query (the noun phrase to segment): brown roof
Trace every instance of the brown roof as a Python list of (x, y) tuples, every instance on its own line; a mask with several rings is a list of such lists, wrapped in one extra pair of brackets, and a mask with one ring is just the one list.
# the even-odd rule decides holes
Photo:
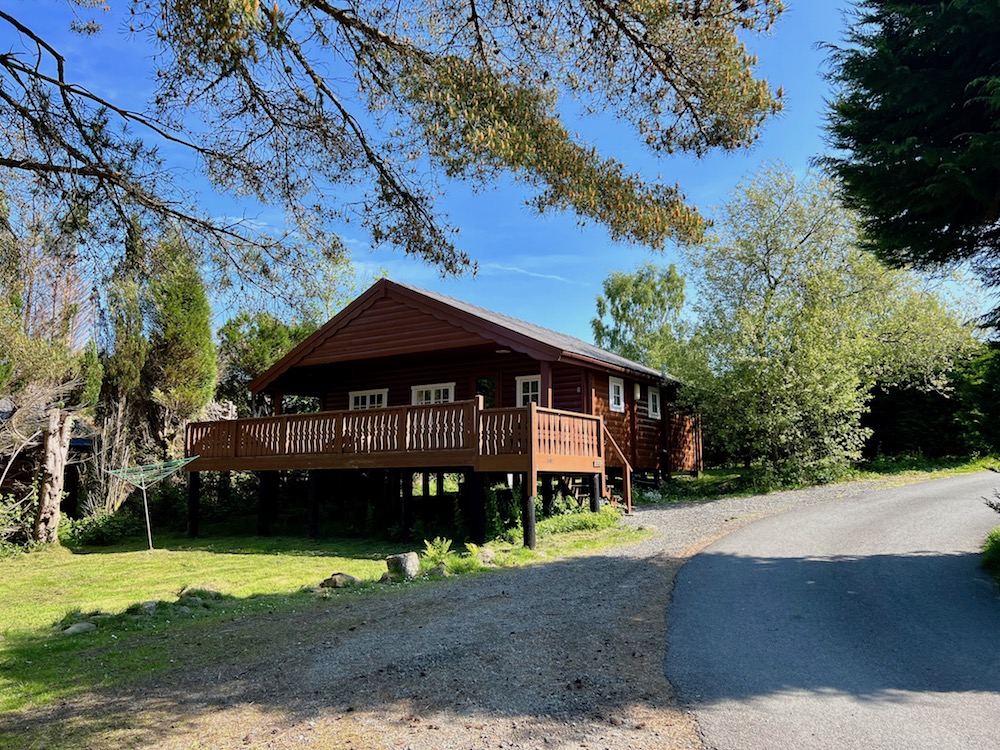
[(438, 293), (382, 278), (307, 339), (292, 350), (267, 371), (249, 384), (250, 391), (258, 392), (304, 359), (327, 339), (369, 307), (376, 300), (387, 296), (396, 298), (416, 308), (446, 316), (454, 320), (467, 330), (472, 330), (486, 338), (539, 359), (555, 360), (568, 358), (614, 370), (624, 371), (650, 378), (677, 381), (674, 377), (576, 338)]

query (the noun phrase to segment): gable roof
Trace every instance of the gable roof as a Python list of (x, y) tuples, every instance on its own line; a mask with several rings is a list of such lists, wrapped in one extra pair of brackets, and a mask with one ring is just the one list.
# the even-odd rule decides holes
[(251, 392), (259, 392), (285, 372), (306, 360), (316, 361), (316, 353), (325, 343), (380, 300), (390, 298), (420, 312), (448, 322), (469, 333), (539, 359), (552, 361), (570, 359), (592, 366), (677, 382), (674, 377), (571, 336), (465, 302), (446, 295), (382, 278), (313, 334), (293, 349), (268, 370), (249, 384)]

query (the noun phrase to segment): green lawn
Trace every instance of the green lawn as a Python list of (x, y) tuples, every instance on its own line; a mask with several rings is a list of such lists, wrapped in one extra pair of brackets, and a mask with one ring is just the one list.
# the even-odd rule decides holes
[(194, 540), (178, 537), (161, 537), (152, 551), (145, 549), (145, 539), (119, 546), (72, 551), (57, 547), (0, 561), (0, 573), (5, 584), (0, 588), (0, 635), (9, 637), (19, 631), (43, 629), (73, 610), (118, 613), (135, 603), (150, 600), (173, 601), (185, 586), (208, 585), (222, 593), (240, 598), (297, 590), (306, 585), (315, 585), (334, 572), (346, 572), (368, 581), (377, 580), (385, 570), (384, 556), (409, 548), (366, 540), (336, 540), (323, 542), (289, 539), (229, 538)]
[[(107, 684), (122, 684), (173, 668), (178, 651), (193, 642), (212, 641), (205, 636), (221, 621), (252, 618), (269, 613), (333, 605), (340, 597), (378, 595), (392, 596), (395, 587), (374, 584), (386, 569), (384, 557), (397, 551), (422, 550), (423, 545), (351, 539), (321, 541), (286, 538), (219, 538), (192, 541), (184, 538), (161, 536), (154, 551), (144, 550), (144, 538), (124, 546), (75, 550), (57, 547), (0, 561), (0, 712), (43, 705)], [(638, 540), (649, 533), (629, 528), (615, 527), (554, 533), (540, 538), (537, 553), (512, 544), (492, 544), (499, 565), (512, 566), (544, 562)], [(367, 585), (318, 595), (307, 590), (335, 572), (345, 572), (362, 579)], [(58, 627), (98, 611), (106, 614), (94, 632), (64, 637)], [(219, 597), (202, 597), (204, 605), (183, 610), (177, 595), (191, 585), (219, 591)], [(197, 654), (202, 665), (228, 654), (228, 646), (222, 643), (216, 656), (207, 646)], [(152, 615), (139, 613), (134, 605), (148, 601), (160, 602)], [(479, 568), (466, 557), (456, 568), (467, 571)]]

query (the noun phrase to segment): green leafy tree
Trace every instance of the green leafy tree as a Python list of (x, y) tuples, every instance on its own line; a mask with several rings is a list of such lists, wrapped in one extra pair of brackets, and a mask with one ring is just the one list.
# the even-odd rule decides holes
[(1000, 35), (1000, 5), (994, 0), (860, 0), (844, 47), (834, 48), (832, 80), (839, 88), (830, 113), (829, 141), (839, 154), (824, 161), (842, 183), (848, 204), (859, 211), (868, 245), (883, 259), (897, 265), (933, 266), (972, 259), (989, 285), (1000, 285), (1000, 152), (996, 147), (1000, 136)]
[[(17, 54), (0, 54), (0, 85), (7, 105), (0, 110), (0, 165), (34, 174), (50, 194), (86, 201), (95, 225), (122, 232), (134, 211), (159, 234), (176, 225), (203, 240), (223, 268), (275, 290), (284, 282), (307, 279), (314, 259), (344, 254), (335, 230), (346, 220), (362, 226), (374, 244), (392, 246), (456, 273), (473, 265), (435, 204), (443, 176), (486, 188), (506, 173), (525, 185), (537, 210), (564, 210), (605, 225), (616, 238), (659, 246), (671, 238), (697, 238), (704, 224), (675, 185), (650, 182), (575, 137), (562, 121), (564, 112), (606, 112), (628, 124), (639, 141), (657, 154), (743, 148), (754, 141), (762, 121), (779, 108), (780, 93), (754, 76), (755, 59), (741, 39), (770, 29), (783, 7), (779, 0), (702, 0), (690, 3), (559, 0), (501, 0), (492, 3), (410, 2), (329, 3), (324, 0), (157, 0), (149, 2), (118, 0), (128, 6), (127, 29), (149, 58), (157, 88), (147, 112), (138, 113), (73, 82), (74, 64), (13, 11), (0, 11), (0, 23), (21, 42)], [(220, 222), (193, 210), (155, 146), (163, 143), (195, 153), (218, 190), (285, 208), (293, 231), (278, 237), (255, 231), (251, 223)], [(67, 22), (83, 34), (102, 33), (90, 0), (74, 0)]]
[(729, 456), (762, 465), (790, 479), (831, 477), (848, 462), (858, 458), (869, 432), (860, 423), (875, 383), (943, 387), (954, 362), (973, 344), (970, 332), (957, 315), (909, 273), (889, 270), (859, 247), (855, 216), (840, 205), (831, 182), (809, 177), (801, 181), (779, 167), (771, 167), (734, 191), (706, 243), (690, 255), (695, 269), (700, 333), (712, 374), (687, 388), (703, 411), (707, 431)]
[(222, 374), (216, 390), (216, 399), (232, 401), (237, 407), (238, 416), (252, 416), (253, 410), (247, 385), (318, 328), (313, 321), (302, 321), (287, 323), (266, 312), (253, 314), (243, 311), (225, 323), (218, 331), (219, 347), (219, 369)]
[(136, 403), (143, 399), (141, 379), (149, 352), (149, 344), (145, 330), (146, 323), (143, 300), (150, 295), (146, 285), (148, 259), (141, 224), (134, 217), (128, 227), (123, 256), (110, 279), (106, 295), (105, 323), (106, 335), (103, 392), (104, 402), (109, 405), (122, 401)]
[(598, 296), (596, 302), (597, 315), (591, 322), (596, 345), (653, 367), (668, 366), (677, 363), (681, 350), (687, 343), (689, 327), (682, 317), (685, 298), (685, 280), (673, 264), (664, 267), (646, 262), (633, 273), (613, 272), (602, 282), (603, 294)]
[(179, 441), (183, 434), (183, 425), (194, 416), (211, 400), (215, 390), (217, 373), (216, 351), (212, 338), (210, 306), (194, 253), (187, 245), (175, 238), (170, 238), (160, 243), (157, 252), (162, 270), (150, 281), (150, 347), (145, 376), (153, 401), (158, 408), (158, 435), (166, 454), (172, 458), (183, 451)]

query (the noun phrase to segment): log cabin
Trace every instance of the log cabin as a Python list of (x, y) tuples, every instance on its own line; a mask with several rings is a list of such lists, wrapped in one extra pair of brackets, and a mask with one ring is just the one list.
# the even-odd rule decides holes
[[(401, 523), (407, 528), (409, 497), (413, 472), (461, 472), (471, 511), (471, 537), (483, 541), (482, 487), (491, 475), (516, 476), (520, 484), (525, 545), (534, 547), (534, 497), (541, 492), (544, 507), (551, 502), (553, 481), (583, 477), (594, 511), (603, 497), (622, 501), (630, 510), (633, 475), (656, 479), (678, 471), (701, 471), (701, 439), (698, 418), (678, 412), (674, 405), (679, 382), (669, 375), (567, 335), (425, 290), (383, 278), (249, 385), (259, 417), (189, 424), (186, 435), (186, 455), (198, 457), (189, 465), (189, 531), (196, 534), (200, 471), (261, 471), (261, 519), (275, 472), (286, 470), (386, 471), (399, 501)], [(291, 396), (312, 397), (320, 411), (304, 414), (285, 414), (283, 406)], [(610, 486), (618, 485), (620, 495), (612, 496)], [(311, 533), (316, 513), (310, 508)]]

